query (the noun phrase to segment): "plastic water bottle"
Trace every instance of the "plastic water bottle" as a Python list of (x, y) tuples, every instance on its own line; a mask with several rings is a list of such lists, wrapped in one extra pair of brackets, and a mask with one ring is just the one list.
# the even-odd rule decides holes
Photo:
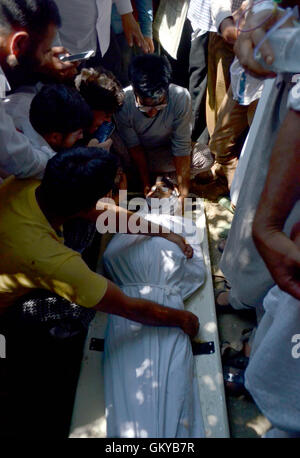
[(281, 28), (276, 30), (267, 38), (272, 48), (274, 55), (274, 59), (272, 64), (268, 66), (258, 50), (257, 55), (254, 55), (255, 59), (266, 69), (278, 73), (300, 73), (300, 26), (295, 26), (297, 27)]

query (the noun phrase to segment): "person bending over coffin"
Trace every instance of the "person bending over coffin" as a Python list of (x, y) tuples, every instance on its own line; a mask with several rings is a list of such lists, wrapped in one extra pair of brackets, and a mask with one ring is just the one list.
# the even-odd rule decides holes
[[(145, 326), (121, 317), (109, 316), (105, 342), (104, 372), (105, 384), (105, 397), (107, 417), (107, 437), (205, 437), (204, 429), (192, 351), (189, 338), (179, 329), (167, 329)], [(175, 194), (171, 183), (164, 178), (158, 178), (147, 197), (147, 203), (141, 212), (146, 219), (172, 229), (181, 231), (193, 248), (195, 254), (188, 260), (177, 246), (163, 239), (137, 235), (118, 234), (113, 237), (104, 254), (104, 265), (109, 275), (125, 294), (134, 298), (154, 300), (166, 306), (179, 310), (184, 310), (184, 300), (202, 285), (205, 279), (205, 268), (202, 253), (191, 221), (178, 216), (171, 216), (163, 212), (167, 207), (166, 200), (170, 200), (170, 205), (174, 205)], [(164, 198), (162, 206), (155, 211), (147, 212), (147, 207), (152, 204), (154, 198)]]
[(122, 107), (116, 115), (118, 132), (126, 145), (133, 162), (137, 169), (145, 196), (150, 189), (153, 176), (164, 174), (172, 175), (178, 186), (180, 193), (180, 201), (189, 195), (190, 179), (202, 171), (198, 156), (191, 153), (192, 112), (190, 95), (186, 89), (171, 83), (171, 67), (166, 57), (149, 54), (135, 57), (132, 61), (129, 68), (129, 77), (132, 85), (124, 89), (125, 99)]
[[(109, 193), (113, 185), (117, 168), (114, 156), (99, 148), (75, 148), (59, 153), (48, 162), (42, 182), (33, 179), (21, 180), (10, 177), (0, 187), (0, 334), (5, 335), (7, 340), (8, 383), (5, 404), (1, 404), (0, 425), (10, 425), (10, 431), (14, 431), (16, 417), (22, 426), (18, 430), (18, 434), (28, 438), (32, 435), (58, 437), (62, 433), (58, 427), (64, 417), (63, 413), (57, 416), (57, 412), (65, 412), (67, 397), (68, 409), (72, 406), (74, 382), (78, 373), (78, 358), (81, 362), (81, 336), (85, 335), (84, 328), (89, 322), (90, 314), (96, 311), (119, 314), (124, 317), (152, 325), (179, 326), (192, 337), (198, 332), (198, 318), (189, 311), (175, 310), (144, 299), (128, 297), (116, 285), (89, 269), (79, 253), (63, 245), (61, 225), (76, 215), (96, 219), (100, 211), (95, 209), (97, 201)], [(162, 234), (162, 228), (157, 226), (153, 235), (165, 237), (178, 243), (185, 252), (192, 250), (178, 234)], [(151, 228), (148, 222), (140, 218), (141, 232), (151, 236)], [(117, 224), (123, 209), (114, 207)], [(79, 336), (75, 350), (71, 344)], [(66, 345), (57, 345), (64, 340)], [(0, 393), (3, 387), (0, 378)]]

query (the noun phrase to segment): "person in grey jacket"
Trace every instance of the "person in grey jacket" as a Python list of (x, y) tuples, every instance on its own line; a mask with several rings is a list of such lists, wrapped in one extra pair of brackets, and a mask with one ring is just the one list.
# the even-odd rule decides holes
[(125, 89), (125, 101), (122, 108), (116, 116), (119, 132), (129, 150), (132, 160), (136, 164), (142, 183), (145, 196), (150, 189), (152, 175), (175, 173), (181, 199), (188, 196), (189, 190), (191, 159), (191, 130), (192, 126), (191, 119), (192, 114), (190, 96), (187, 90), (181, 87), (170, 83), (171, 79), (171, 70), (170, 65), (166, 57), (149, 54), (136, 57), (132, 62), (129, 69), (129, 75), (132, 85)]

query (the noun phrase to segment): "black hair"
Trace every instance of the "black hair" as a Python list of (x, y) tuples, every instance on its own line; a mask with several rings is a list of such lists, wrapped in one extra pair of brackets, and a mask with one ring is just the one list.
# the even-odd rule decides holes
[(78, 147), (66, 150), (57, 154), (48, 161), (40, 188), (41, 196), (48, 210), (52, 212), (54, 215), (68, 217), (75, 215), (81, 211), (87, 211), (95, 207), (97, 201), (108, 193), (113, 187), (117, 169), (117, 160), (115, 156), (107, 151), (97, 147)]
[(59, 28), (61, 24), (61, 20), (58, 8), (56, 4), (53, 0), (0, 0), (0, 26), (6, 30), (10, 30), (12, 28), (16, 30), (23, 29), (29, 33), (35, 33), (43, 36), (46, 32), (49, 25), (53, 24)]
[(154, 98), (159, 97), (168, 90), (172, 75), (171, 66), (168, 60), (165, 56), (160, 56), (153, 54), (147, 54), (143, 55), (137, 56), (131, 61), (129, 68), (129, 78), (134, 89), (141, 98)]
[(102, 68), (97, 71), (91, 68), (89, 69), (82, 69), (81, 73), (76, 77), (75, 82), (76, 87), (92, 109), (93, 110), (103, 111), (106, 113), (114, 113), (123, 105), (124, 99), (124, 92), (119, 82), (112, 73)]
[(73, 88), (68, 87), (62, 84), (44, 85), (33, 99), (30, 108), (30, 121), (35, 130), (42, 136), (48, 133), (57, 132), (67, 134), (75, 131), (81, 128), (86, 129), (92, 124), (93, 114), (87, 103), (79, 93)]
[(159, 181), (160, 181), (166, 185), (169, 189), (173, 191), (175, 188), (175, 186), (173, 182), (166, 176), (159, 176), (156, 178), (156, 182)]

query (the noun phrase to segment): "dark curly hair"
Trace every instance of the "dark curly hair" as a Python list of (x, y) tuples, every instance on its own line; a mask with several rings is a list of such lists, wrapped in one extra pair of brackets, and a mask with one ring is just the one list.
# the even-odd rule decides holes
[(125, 96), (121, 85), (112, 73), (102, 68), (98, 71), (91, 68), (89, 69), (82, 69), (81, 73), (75, 78), (75, 85), (77, 89), (92, 109), (102, 111), (106, 113), (114, 113), (123, 105)]

